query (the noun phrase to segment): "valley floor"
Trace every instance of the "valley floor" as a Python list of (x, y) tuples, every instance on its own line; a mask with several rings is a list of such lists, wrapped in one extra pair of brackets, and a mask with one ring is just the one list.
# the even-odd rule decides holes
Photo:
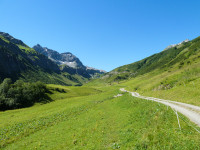
[(0, 112), (0, 143), (1, 149), (55, 149), (100, 149), (98, 150), (107, 149), (182, 149), (199, 149), (200, 141), (200, 135), (193, 127), (199, 129), (186, 118), (183, 115), (179, 114), (181, 130), (177, 121), (177, 116), (171, 108), (161, 104), (150, 101), (143, 100), (131, 96), (130, 94), (121, 92), (122, 96), (114, 98), (114, 95), (120, 94), (119, 87), (115, 86), (96, 89), (84, 87), (78, 91), (79, 87), (64, 87), (58, 86), (66, 91), (66, 93), (55, 92), (52, 97), (56, 101), (43, 105), (36, 105), (29, 108)]

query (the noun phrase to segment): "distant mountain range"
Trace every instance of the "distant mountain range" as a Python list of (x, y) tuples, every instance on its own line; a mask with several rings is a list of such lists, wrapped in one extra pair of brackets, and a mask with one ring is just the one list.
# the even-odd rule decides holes
[(97, 74), (101, 74), (105, 73), (105, 71), (97, 69), (90, 67), (84, 66), (82, 62), (76, 56), (69, 52), (62, 53), (58, 53), (57, 51), (50, 49), (46, 47), (42, 47), (42, 46), (38, 44), (33, 47), (33, 49), (34, 49), (38, 52), (46, 56), (51, 60), (53, 61), (60, 66), (61, 70), (65, 70), (65, 71), (69, 70), (69, 73), (73, 74), (77, 73), (84, 74), (82, 73), (86, 74), (88, 73), (90, 77), (94, 77)]
[(13, 37), (7, 33), (0, 32), (0, 79), (2, 80), (5, 78), (10, 78), (14, 80), (22, 79), (23, 80), (32, 82), (37, 81), (42, 81), (46, 83), (60, 84), (67, 85), (80, 85), (89, 79), (105, 72), (97, 69), (89, 69), (83, 65), (81, 61), (75, 56), (69, 52), (61, 54), (55, 51), (51, 50), (47, 48), (44, 48), (39, 45), (34, 46), (34, 49), (28, 46), (20, 40)]

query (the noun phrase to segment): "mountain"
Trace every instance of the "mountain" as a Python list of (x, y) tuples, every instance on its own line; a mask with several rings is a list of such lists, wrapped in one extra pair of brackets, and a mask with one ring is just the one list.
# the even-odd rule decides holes
[[(57, 84), (68, 85), (80, 85), (87, 81), (91, 76), (90, 75), (86, 70), (85, 68), (76, 72), (72, 73), (67, 70), (68, 66), (59, 66), (56, 62), (49, 59), (44, 55), (31, 48), (24, 43), (20, 40), (13, 37), (7, 33), (1, 32), (0, 33), (0, 80), (2, 80), (6, 78), (10, 78), (14, 81), (20, 79), (31, 82), (40, 81), (44, 82), (45, 83)], [(62, 56), (61, 60), (76, 61), (80, 67), (81, 63), (77, 58), (73, 56), (68, 53), (63, 53)]]
[(8, 34), (3, 32), (0, 32), (0, 62), (1, 74), (1, 78), (9, 77), (14, 78), (19, 76), (19, 73), (25, 71), (38, 69), (50, 73), (52, 72), (59, 73), (60, 71), (59, 67), (56, 64), (37, 52), (26, 45), (20, 40), (14, 38)]
[(46, 56), (51, 60), (53, 61), (60, 66), (61, 70), (68, 72), (71, 74), (80, 74), (84, 76), (90, 78), (88, 77), (93, 77), (99, 74), (101, 74), (105, 73), (105, 71), (97, 69), (90, 67), (84, 66), (82, 62), (76, 56), (69, 52), (62, 53), (58, 53), (57, 51), (50, 49), (46, 47), (42, 47), (42, 46), (38, 44), (33, 47), (33, 49), (34, 49), (38, 52)]
[(61, 53), (61, 54), (54, 50), (50, 49), (46, 47), (43, 47), (38, 44), (33, 47), (33, 49), (34, 49), (38, 52), (46, 56), (53, 61), (59, 65), (64, 65), (62, 64), (68, 65), (68, 66), (73, 68), (84, 67), (82, 63), (76, 56), (69, 52), (63, 53)]

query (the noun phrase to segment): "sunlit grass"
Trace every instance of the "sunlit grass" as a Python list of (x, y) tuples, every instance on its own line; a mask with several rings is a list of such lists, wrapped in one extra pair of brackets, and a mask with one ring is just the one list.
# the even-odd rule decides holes
[[(169, 108), (161, 104), (132, 97), (128, 94), (124, 94), (122, 97), (114, 98), (112, 97), (119, 93), (119, 86), (107, 87), (101, 92), (90, 87), (68, 87), (53, 85), (47, 85), (54, 93), (51, 97), (57, 99), (53, 102), (42, 105), (36, 105), (32, 107), (23, 109), (0, 112), (0, 120), (1, 142), (2, 149), (120, 149), (146, 149), (197, 149), (200, 143), (200, 135), (193, 128), (189, 126), (189, 121), (181, 115), (180, 122), (181, 126), (181, 130), (179, 129), (175, 113)], [(64, 97), (60, 100), (58, 91), (64, 89), (66, 93), (59, 93)], [(57, 90), (56, 92), (53, 88)]]
[[(35, 50), (29, 47), (26, 47), (21, 45), (17, 45), (20, 49), (26, 51), (24, 52), (29, 54), (30, 53), (35, 54), (37, 52)], [(34, 58), (37, 59), (39, 58)]]

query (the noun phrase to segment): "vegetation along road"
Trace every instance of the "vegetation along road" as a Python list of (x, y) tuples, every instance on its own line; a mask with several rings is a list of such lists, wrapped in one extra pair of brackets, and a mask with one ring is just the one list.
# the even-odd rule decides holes
[[(173, 110), (174, 108), (176, 115), (177, 113), (177, 119), (178, 117), (177, 111), (181, 113), (187, 117), (193, 122), (199, 126), (200, 126), (200, 107), (189, 104), (173, 101), (167, 100), (151, 97), (142, 96), (139, 94), (140, 93), (127, 91), (123, 88), (119, 89), (123, 92), (127, 92), (131, 93), (132, 96), (148, 100), (150, 100), (161, 103), (165, 105), (170, 106)], [(198, 131), (199, 132), (200, 134), (200, 131)]]

